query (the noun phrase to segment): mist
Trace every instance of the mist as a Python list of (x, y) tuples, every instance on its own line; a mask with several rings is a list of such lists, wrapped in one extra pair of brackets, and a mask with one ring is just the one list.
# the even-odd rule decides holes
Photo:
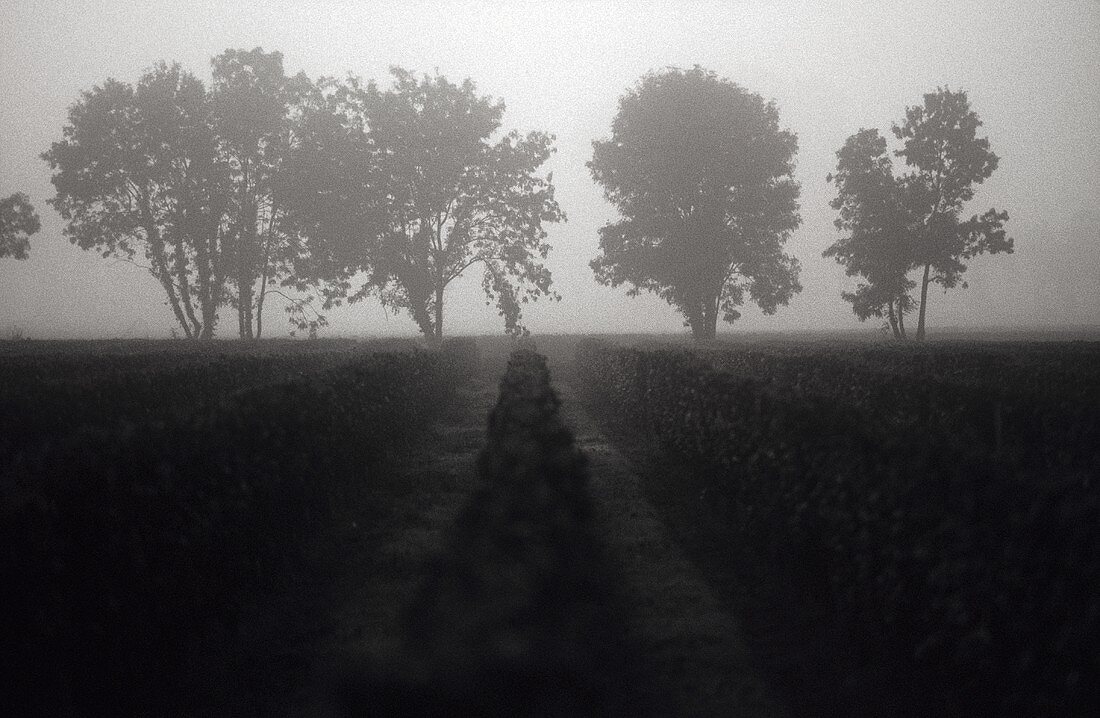
[[(860, 323), (839, 295), (854, 285), (840, 266), (820, 255), (838, 236), (828, 203), (836, 193), (825, 181), (845, 137), (866, 126), (885, 131), (938, 85), (966, 90), (1001, 165), (968, 206), (1007, 209), (1015, 253), (976, 257), (965, 275), (970, 287), (930, 296), (929, 327), (1049, 328), (1093, 325), (1100, 314), (1100, 219), (1094, 198), (1100, 194), (1100, 150), (1092, 140), (1100, 129), (1100, 8), (1094, 3), (875, 4), (825, 8), (812, 3), (765, 3), (731, 6), (715, 3), (456, 3), (441, 10), (436, 3), (268, 5), (261, 11), (241, 4), (215, 2), (181, 6), (165, 3), (15, 3), (0, 9), (0, 94), (0, 196), (24, 191), (42, 218), (42, 230), (32, 237), (29, 260), (0, 259), (0, 330), (35, 338), (167, 337), (173, 322), (157, 282), (142, 269), (77, 249), (62, 235), (63, 221), (45, 201), (54, 195), (49, 168), (38, 156), (62, 136), (68, 106), (107, 77), (132, 82), (159, 60), (176, 61), (209, 84), (211, 58), (231, 47), (282, 51), (288, 76), (303, 70), (309, 77), (355, 75), (385, 83), (390, 65), (476, 83), (478, 92), (505, 102), (502, 130), (552, 132), (556, 151), (542, 169), (553, 173), (557, 200), (569, 221), (548, 227), (549, 267), (560, 302), (525, 305), (524, 321), (534, 333), (684, 332), (682, 316), (655, 295), (627, 298), (624, 291), (597, 284), (587, 263), (597, 255), (597, 230), (616, 216), (584, 164), (592, 158), (592, 142), (607, 138), (618, 101), (648, 71), (699, 64), (777, 104), (780, 126), (796, 134), (801, 223), (785, 246), (801, 263), (803, 291), (771, 317), (747, 307), (741, 320), (719, 331), (878, 330), (874, 321)], [(449, 334), (496, 334), (502, 328), (495, 308), (484, 305), (478, 273), (470, 271), (447, 288)], [(329, 311), (326, 336), (416, 335), (416, 324), (371, 300)], [(270, 336), (286, 335), (285, 324), (274, 310)]]

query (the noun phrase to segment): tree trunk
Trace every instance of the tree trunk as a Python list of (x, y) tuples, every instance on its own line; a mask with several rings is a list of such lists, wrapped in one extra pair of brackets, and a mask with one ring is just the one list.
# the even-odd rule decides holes
[(695, 310), (688, 313), (688, 323), (692, 330), (693, 339), (698, 342), (703, 342), (715, 339), (718, 310), (718, 299), (706, 299)]
[(212, 338), (216, 327), (219, 290), (215, 283), (215, 270), (214, 265), (217, 255), (216, 241), (217, 227), (213, 226), (208, 235), (205, 231), (195, 242), (195, 265), (198, 278), (199, 302), (203, 328), (200, 337), (204, 339)]
[(257, 202), (254, 192), (255, 186), (251, 171), (250, 161), (246, 158), (242, 162), (242, 192), (241, 215), (237, 257), (237, 275), (239, 334), (241, 339), (253, 339), (253, 291), (255, 280), (255, 268), (253, 258), (257, 251), (257, 221), (258, 211)]
[(705, 317), (704, 334), (704, 340), (709, 341), (716, 339), (717, 312), (716, 310), (711, 312)]
[[(265, 290), (261, 288), (260, 294), (257, 300), (255, 323), (256, 327), (255, 338), (258, 339), (262, 338), (263, 323), (262, 316), (264, 301), (266, 294)], [(265, 281), (263, 286), (266, 286), (266, 279)]]
[(920, 305), (919, 309), (917, 333), (916, 334), (916, 341), (923, 341), (925, 337), (925, 325), (927, 301), (927, 294), (929, 282), (930, 268), (930, 264), (926, 263), (924, 269), (922, 281)]
[(269, 280), (271, 233), (274, 227), (270, 226), (265, 236), (264, 250), (262, 264), (259, 292), (256, 302), (256, 308), (255, 321), (256, 329), (255, 338), (262, 338), (263, 319), (262, 321), (264, 304), (267, 292), (268, 278)]
[(189, 339), (192, 338), (192, 333), (191, 328), (184, 314), (172, 283), (172, 279), (167, 270), (167, 268), (154, 273), (161, 282), (166, 291), (174, 315), (184, 332), (185, 337)]
[(252, 314), (252, 278), (245, 269), (241, 268), (238, 275), (238, 301), (239, 335), (241, 339), (253, 339)]
[(181, 306), (180, 301), (174, 286), (163, 239), (158, 227), (152, 219), (152, 215), (146, 196), (141, 196), (138, 200), (143, 219), (142, 223), (151, 252), (152, 267), (151, 272), (156, 279), (161, 282), (168, 298), (168, 302), (187, 339), (192, 338), (192, 333)]
[(704, 324), (701, 313), (698, 307), (688, 305), (683, 308), (682, 311), (686, 318), (686, 323), (691, 328), (693, 340), (702, 341), (704, 332)]
[[(152, 274), (159, 280), (166, 292), (169, 304), (177, 321), (183, 330), (186, 338), (192, 338), (191, 329), (184, 314), (174, 287), (163, 250), (163, 245), (158, 239), (151, 239), (153, 269)], [(150, 238), (158, 236), (151, 233)]]
[(443, 334), (443, 298), (445, 286), (441, 283), (437, 283), (435, 290), (434, 323), (434, 332), (433, 343), (437, 344), (441, 343)]
[(907, 334), (904, 321), (904, 317), (905, 315), (903, 311), (901, 311), (899, 306), (898, 317), (898, 326), (900, 334), (900, 338), (903, 340), (907, 340)]
[(174, 249), (176, 263), (175, 268), (178, 284), (180, 303), (192, 327), (191, 338), (202, 338), (202, 324), (195, 314), (187, 271), (187, 261), (182, 240), (178, 240)]
[(894, 339), (902, 339), (899, 327), (898, 320), (895, 314), (894, 305), (894, 300), (890, 300), (888, 303), (888, 319), (893, 335)]
[(206, 339), (212, 339), (213, 337), (217, 319), (216, 315), (217, 309), (216, 303), (205, 298), (202, 308), (203, 323), (202, 332), (199, 338)]

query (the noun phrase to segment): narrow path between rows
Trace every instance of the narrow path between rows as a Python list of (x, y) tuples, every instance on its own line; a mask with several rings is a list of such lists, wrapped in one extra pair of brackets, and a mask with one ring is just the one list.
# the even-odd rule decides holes
[(768, 690), (755, 668), (737, 619), (719, 602), (697, 569), (677, 546), (644, 493), (641, 480), (585, 410), (568, 365), (552, 366), (555, 385), (561, 398), (563, 418), (575, 433), (577, 444), (590, 459), (590, 490), (596, 507), (598, 528), (619, 576), (624, 620), (632, 642), (641, 648), (647, 671), (656, 680), (650, 689), (657, 704), (666, 706), (671, 716), (783, 716), (788, 714), (780, 700)]
[[(333, 533), (320, 538), (313, 550), (321, 574), (315, 586), (303, 585), (289, 592), (285, 604), (266, 610), (265, 620), (281, 626), (257, 632), (265, 636), (276, 635), (285, 649), (278, 651), (286, 673), (286, 685), (268, 685), (250, 691), (256, 695), (255, 715), (330, 716), (342, 714), (337, 702), (337, 686), (387, 659), (400, 638), (400, 615), (423, 579), (430, 558), (443, 548), (449, 528), (477, 485), (476, 457), (484, 444), (485, 420), (496, 399), (502, 364), (491, 357), (483, 361), (479, 372), (456, 390), (457, 395), (419, 449), (385, 482), (402, 487), (396, 500), (384, 490), (377, 505), (348, 506)], [(265, 668), (264, 683), (271, 683), (271, 669)]]
[[(259, 683), (247, 691), (255, 697), (251, 710), (234, 711), (259, 715), (340, 715), (335, 689), (340, 682), (387, 660), (399, 642), (401, 613), (423, 581), (432, 557), (443, 549), (454, 521), (478, 486), (476, 459), (485, 442), (486, 419), (496, 399), (506, 356), (483, 355), (481, 370), (464, 385), (420, 451), (390, 479), (404, 485), (399, 497), (385, 496), (386, 505), (350, 507), (335, 531), (317, 541), (319, 581), (288, 592), (288, 601), (265, 612), (266, 627), (255, 628), (257, 636), (278, 636), (275, 666), (265, 666)], [(553, 385), (562, 400), (561, 413), (588, 459), (597, 526), (617, 587), (615, 602), (646, 681), (630, 681), (642, 695), (626, 701), (662, 716), (786, 716), (786, 709), (760, 680), (735, 617), (721, 604), (694, 565), (685, 557), (643, 492), (641, 479), (584, 409), (567, 363), (551, 367)]]

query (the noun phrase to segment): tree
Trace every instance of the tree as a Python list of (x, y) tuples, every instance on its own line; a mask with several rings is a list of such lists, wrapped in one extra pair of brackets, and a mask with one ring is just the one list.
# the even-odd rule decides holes
[(218, 153), (204, 84), (175, 64), (160, 63), (144, 74), (136, 87), (111, 79), (87, 92), (69, 109), (69, 124), (63, 129), (64, 137), (42, 155), (54, 172), (51, 179), (58, 194), (49, 201), (68, 222), (65, 233), (80, 248), (132, 262), (139, 249), (149, 263), (146, 267), (165, 290), (166, 300), (187, 338), (209, 338), (214, 334), (218, 307), (224, 299), (224, 266), (222, 260), (223, 223), (228, 195), (228, 170)]
[(934, 282), (941, 285), (945, 291), (958, 285), (967, 286), (962, 276), (967, 268), (965, 261), (984, 253), (1013, 252), (1014, 241), (1003, 230), (1009, 214), (992, 209), (963, 221), (959, 220), (962, 208), (974, 195), (973, 185), (982, 183), (996, 169), (999, 159), (990, 149), (988, 139), (975, 136), (982, 123), (971, 109), (965, 92), (938, 88), (935, 93), (924, 94), (924, 105), (907, 107), (905, 124), (892, 126), (895, 137), (903, 141), (903, 148), (895, 152), (912, 170), (901, 179), (900, 189), (911, 212), (920, 219), (912, 226), (913, 266), (922, 271), (917, 340), (924, 340), (928, 285)]
[(26, 259), (29, 255), (29, 237), (40, 230), (40, 220), (25, 193), (15, 193), (10, 196), (0, 200), (0, 258), (11, 256), (18, 260)]
[[(303, 74), (289, 79), (284, 73), (281, 52), (266, 53), (258, 47), (250, 51), (227, 50), (212, 60), (211, 110), (221, 158), (229, 168), (229, 199), (223, 250), (232, 287), (231, 301), (237, 308), (239, 337), (244, 338), (262, 337), (265, 298), (271, 293), (283, 293), (276, 287), (289, 277), (299, 245), (286, 220), (287, 209), (276, 195), (276, 188), (284, 171), (293, 140), (295, 118), (301, 98), (309, 91), (310, 82)], [(288, 297), (292, 307), (300, 307), (299, 300)]]
[(325, 82), (312, 99), (295, 163), (297, 179), (289, 189), (299, 227), (309, 241), (309, 256), (300, 263), (305, 278), (312, 272), (325, 281), (326, 307), (376, 294), (387, 308), (407, 310), (427, 338), (437, 341), (443, 334), (445, 288), (466, 270), (480, 263), (483, 272), (482, 285), (488, 301), (495, 301), (509, 333), (520, 334), (526, 331), (520, 322), (522, 304), (552, 294), (550, 272), (541, 262), (549, 252), (544, 224), (565, 220), (555, 199), (550, 176), (540, 177), (535, 172), (552, 154), (553, 136), (536, 131), (523, 136), (514, 131), (495, 140), (505, 105), (478, 95), (471, 79), (456, 86), (440, 75), (418, 78), (404, 69), (392, 68), (393, 88), (385, 90), (350, 77), (346, 83)]
[(910, 292), (916, 284), (906, 276), (913, 262), (910, 229), (913, 219), (904, 202), (899, 183), (894, 177), (885, 139), (875, 129), (863, 129), (848, 138), (838, 155), (837, 172), (826, 177), (827, 181), (835, 183), (839, 195), (829, 204), (840, 213), (834, 223), (837, 229), (851, 233), (838, 240), (822, 253), (845, 266), (847, 275), (861, 277), (855, 292), (842, 292), (843, 298), (852, 304), (853, 310), (861, 321), (873, 316), (886, 316), (894, 338), (906, 338), (905, 315), (914, 308)]
[(777, 107), (730, 81), (697, 66), (690, 70), (672, 69), (649, 74), (621, 98), (609, 140), (593, 142), (594, 154), (587, 166), (623, 219), (600, 229), (600, 255), (590, 263), (598, 281), (612, 287), (628, 282), (632, 297), (644, 290), (654, 292), (682, 312), (696, 340), (713, 339), (719, 313), (726, 322), (735, 322), (747, 294), (768, 315), (799, 291), (797, 260), (781, 251), (784, 243), (798, 224), (798, 186), (792, 177), (797, 140), (791, 132), (779, 129)]

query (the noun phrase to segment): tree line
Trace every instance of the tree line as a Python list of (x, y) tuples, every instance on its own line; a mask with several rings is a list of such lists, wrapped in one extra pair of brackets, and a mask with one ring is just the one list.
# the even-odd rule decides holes
[[(552, 176), (538, 171), (554, 151), (552, 134), (501, 132), (504, 102), (479, 95), (474, 84), (392, 68), (389, 88), (358, 78), (287, 76), (280, 52), (226, 50), (212, 60), (210, 87), (175, 63), (159, 62), (132, 84), (110, 79), (84, 93), (70, 108), (62, 139), (43, 152), (57, 193), (48, 201), (66, 221), (65, 233), (77, 247), (145, 266), (163, 288), (166, 303), (186, 338), (211, 338), (225, 309), (234, 310), (240, 338), (262, 337), (266, 299), (280, 295), (293, 328), (314, 335), (327, 323), (321, 311), (374, 296), (393, 312), (405, 311), (431, 341), (443, 337), (445, 288), (476, 265), (488, 303), (495, 303), (508, 333), (523, 334), (522, 306), (540, 298), (559, 299), (544, 261), (549, 253), (546, 226), (566, 219), (554, 196)], [(621, 97), (609, 138), (595, 141), (588, 169), (620, 216), (600, 229), (600, 253), (590, 264), (599, 283), (655, 293), (680, 311), (696, 339), (714, 339), (719, 318), (733, 323), (748, 300), (770, 315), (801, 291), (799, 262), (783, 248), (800, 221), (795, 165), (798, 138), (780, 125), (777, 105), (698, 66), (650, 72)], [(964, 92), (937, 88), (892, 128), (907, 170), (896, 177), (884, 138), (874, 129), (854, 133), (837, 153), (835, 225), (847, 234), (824, 251), (857, 279), (856, 290), (841, 294), (861, 320), (884, 317), (895, 337), (907, 338), (905, 316), (919, 311), (916, 339), (924, 339), (929, 285), (964, 286), (965, 261), (983, 253), (1012, 252), (1013, 240), (1005, 235), (1006, 213), (993, 210), (963, 220), (961, 210), (998, 164)], [(24, 258), (39, 220), (24, 194), (0, 201), (0, 254)]]

